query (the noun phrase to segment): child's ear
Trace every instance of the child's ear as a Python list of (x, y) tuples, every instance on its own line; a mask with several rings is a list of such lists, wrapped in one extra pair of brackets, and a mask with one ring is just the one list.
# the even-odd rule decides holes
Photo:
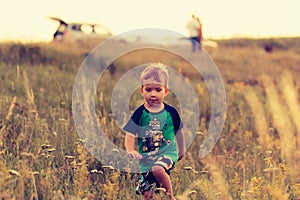
[(166, 86), (165, 89), (165, 95), (167, 95), (169, 90)]
[(143, 93), (143, 86), (140, 86), (140, 92)]

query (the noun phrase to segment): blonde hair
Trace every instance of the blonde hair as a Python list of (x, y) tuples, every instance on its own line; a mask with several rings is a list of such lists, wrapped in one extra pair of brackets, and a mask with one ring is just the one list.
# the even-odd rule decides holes
[(166, 87), (168, 87), (168, 83), (169, 75), (166, 66), (160, 63), (153, 63), (149, 65), (149, 66), (145, 68), (141, 74), (141, 83), (143, 87), (144, 82), (150, 79), (151, 78), (153, 78), (155, 81), (160, 83)]

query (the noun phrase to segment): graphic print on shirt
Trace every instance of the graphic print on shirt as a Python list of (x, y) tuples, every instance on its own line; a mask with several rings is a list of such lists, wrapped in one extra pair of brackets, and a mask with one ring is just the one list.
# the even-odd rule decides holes
[(157, 152), (162, 145), (164, 143), (169, 144), (170, 142), (170, 140), (166, 140), (163, 135), (163, 131), (161, 129), (161, 123), (158, 119), (154, 118), (153, 119), (149, 121), (149, 127), (145, 132), (145, 137), (142, 138), (142, 151), (145, 152)]

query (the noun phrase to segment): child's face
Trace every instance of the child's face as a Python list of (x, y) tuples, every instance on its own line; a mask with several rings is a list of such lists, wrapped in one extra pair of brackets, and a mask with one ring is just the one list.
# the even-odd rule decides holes
[(163, 101), (165, 97), (168, 93), (168, 88), (160, 84), (154, 83), (150, 83), (148, 84), (143, 84), (145, 85), (141, 86), (140, 91), (146, 102), (149, 106), (151, 106), (160, 105)]

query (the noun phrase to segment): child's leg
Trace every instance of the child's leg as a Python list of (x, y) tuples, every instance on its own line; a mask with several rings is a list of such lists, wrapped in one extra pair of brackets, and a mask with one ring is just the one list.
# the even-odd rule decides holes
[(170, 199), (174, 199), (173, 195), (172, 186), (170, 178), (168, 174), (163, 167), (158, 165), (154, 165), (152, 168), (152, 172), (160, 186), (166, 189), (166, 192)]
[(156, 196), (154, 192), (151, 188), (155, 185), (156, 181), (154, 176), (152, 172), (147, 172), (149, 173), (145, 173), (141, 174), (140, 179), (139, 177), (138, 185), (136, 189), (136, 193), (139, 194), (143, 194), (144, 198), (147, 200), (152, 200), (156, 199)]
[(144, 191), (144, 196), (145, 200), (155, 200), (156, 198), (155, 193), (152, 191), (146, 191), (145, 193)]

